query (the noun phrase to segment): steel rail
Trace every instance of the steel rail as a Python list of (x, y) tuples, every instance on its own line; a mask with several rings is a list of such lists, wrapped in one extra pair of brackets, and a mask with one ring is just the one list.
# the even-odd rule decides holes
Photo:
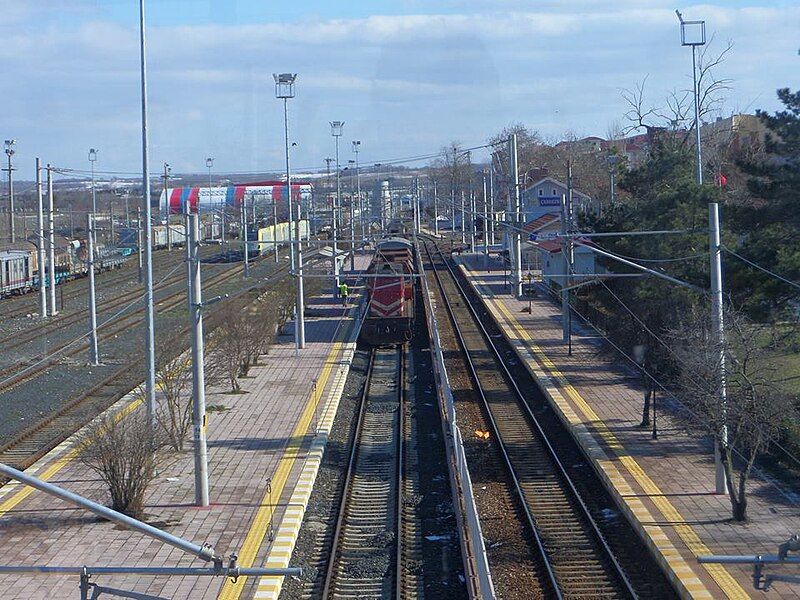
[(335, 529), (332, 539), (322, 596), (323, 600), (329, 598), (335, 571), (335, 555), (338, 547), (345, 518), (346, 508), (346, 501), (351, 486), (358, 443), (361, 434), (366, 407), (375, 359), (376, 351), (373, 347), (370, 352), (365, 382), (359, 402), (359, 409), (355, 431), (346, 469), (345, 482), (339, 502), (339, 510), (337, 514)]
[(404, 459), (405, 415), (406, 389), (405, 382), (406, 367), (405, 363), (406, 359), (405, 345), (400, 345), (399, 349), (398, 382), (398, 423), (396, 472), (396, 555), (395, 596), (396, 600), (402, 600), (403, 596), (403, 548), (402, 539), (403, 507)]
[(559, 600), (564, 600), (553, 570), (548, 554), (545, 549), (540, 533), (532, 514), (530, 508), (524, 500), (525, 496), (514, 470), (512, 461), (499, 435), (497, 426), (491, 412), (488, 408), (488, 401), (480, 384), (476, 369), (463, 340), (463, 336), (445, 289), (429, 247), (427, 243), (423, 243), (431, 264), (433, 273), (441, 293), (441, 296), (459, 342), (462, 348), (462, 354), (469, 369), (471, 377), (475, 385), (475, 390), (480, 397), (495, 435), (518, 494), (536, 545), (545, 567), (549, 581), (554, 593)]
[[(111, 387), (119, 378), (121, 374), (128, 370), (129, 365), (123, 365), (120, 369), (116, 370), (88, 390), (69, 400), (62, 406), (50, 414), (16, 434), (11, 440), (0, 446), (0, 458), (7, 462), (11, 462), (22, 470), (30, 466), (70, 435), (70, 431), (54, 434), (47, 434), (57, 420), (72, 421), (71, 415), (81, 409), (99, 395), (104, 388)], [(102, 411), (125, 396), (131, 389), (123, 387), (123, 391), (113, 393), (101, 403), (95, 402)], [(283, 265), (272, 271), (271, 275), (280, 274), (285, 276), (288, 266)], [(25, 445), (35, 446), (35, 450), (27, 452), (18, 448)], [(226, 271), (220, 275), (228, 275), (232, 277), (237, 274)], [(23, 454), (25, 458), (11, 458), (19, 454)], [(91, 418), (91, 416), (80, 424), (76, 430)], [(183, 332), (188, 331), (185, 327)]]
[[(543, 444), (547, 449), (549, 455), (578, 505), (584, 518), (602, 549), (627, 592), (634, 598), (638, 597), (629, 580), (595, 521), (563, 464), (557, 454), (545, 432), (510, 372), (502, 356), (482, 322), (473, 304), (452, 268), (448, 263), (438, 246), (434, 246), (437, 251), (475, 322), (483, 335), (484, 341), (491, 350), (505, 377), (506, 382), (513, 390), (519, 403), (535, 427)], [(437, 273), (437, 280), (440, 284), (451, 319), (455, 319), (449, 301), (445, 294)], [(464, 353), (468, 356), (460, 330), (456, 328)], [(490, 417), (495, 432), (498, 436), (498, 440), (502, 444), (494, 419)], [(468, 361), (474, 376), (477, 376), (469, 356)], [(519, 483), (514, 475), (515, 482), (519, 491)], [(426, 251), (430, 254), (430, 249), (426, 244)], [(481, 396), (485, 403), (485, 397), (482, 391)], [(504, 455), (508, 456), (504, 450)]]

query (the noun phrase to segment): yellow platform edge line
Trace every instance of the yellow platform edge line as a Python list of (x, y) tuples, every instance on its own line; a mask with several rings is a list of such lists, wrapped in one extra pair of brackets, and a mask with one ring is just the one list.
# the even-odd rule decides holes
[[(271, 494), (265, 491), (260, 506), (242, 545), (239, 556), (239, 566), (244, 567), (252, 567), (253, 563), (267, 533), (273, 507), (269, 502), (270, 497), (277, 500), (281, 497), (290, 472), (298, 456), (302, 438), (310, 425), (316, 406), (315, 402), (309, 397), (291, 436), (291, 441), (280, 460), (272, 480), (272, 490)], [(334, 365), (343, 345), (341, 341), (335, 341), (325, 360), (322, 371), (318, 379), (318, 390), (324, 390), (326, 386)], [(218, 596), (218, 600), (238, 600), (244, 588), (246, 577), (240, 577), (235, 585), (227, 579)]]
[[(558, 370), (555, 365), (533, 341), (527, 332), (503, 304), (502, 300), (494, 299), (493, 295), (462, 263), (461, 268), (473, 285), (479, 289), (481, 298), (491, 312), (501, 321), (505, 321), (525, 343), (536, 358), (579, 407), (584, 414), (600, 432), (605, 442), (615, 453), (624, 467), (646, 492), (651, 495), (651, 499), (667, 520), (674, 522), (685, 521), (678, 511), (633, 458), (624, 455), (622, 445), (613, 433), (609, 430), (579, 393)], [(729, 598), (738, 599), (750, 597), (725, 568), (718, 565), (702, 565)], [(691, 526), (684, 524), (674, 528), (691, 552), (695, 554), (710, 554), (709, 550)], [(649, 531), (643, 527), (639, 530), (644, 533), (662, 557), (660, 561), (672, 573), (674, 561), (667, 561), (662, 552), (663, 546), (651, 538)], [(691, 566), (681, 557), (679, 565), (692, 572)], [(629, 500), (612, 487), (624, 504), (629, 505)], [(682, 578), (673, 573), (670, 579), (678, 581), (683, 588)], [(691, 597), (697, 597), (696, 584), (693, 580)], [(560, 404), (550, 397), (551, 403), (561, 410)], [(543, 383), (536, 372), (532, 374)], [(550, 391), (544, 388), (545, 393), (550, 396)]]

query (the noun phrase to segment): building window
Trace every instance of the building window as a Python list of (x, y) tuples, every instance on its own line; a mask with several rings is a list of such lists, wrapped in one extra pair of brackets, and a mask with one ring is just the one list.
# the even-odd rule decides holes
[(540, 188), (538, 191), (538, 195), (541, 196), (543, 196), (543, 189)]
[(558, 190), (554, 189), (552, 191), (553, 196), (556, 196), (557, 195), (557, 191)]

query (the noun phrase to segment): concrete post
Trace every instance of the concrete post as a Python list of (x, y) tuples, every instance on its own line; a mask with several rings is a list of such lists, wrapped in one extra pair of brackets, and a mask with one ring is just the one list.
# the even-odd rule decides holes
[(187, 242), (190, 248), (191, 258), (191, 276), (188, 282), (188, 294), (191, 305), (192, 378), (193, 402), (193, 434), (195, 481), (195, 503), (199, 506), (205, 507), (209, 505), (206, 434), (205, 384), (204, 375), (204, 354), (201, 273), (200, 267), (198, 214), (190, 214), (188, 217), (190, 238)]
[(719, 354), (720, 372), (719, 390), (723, 425), (719, 433), (720, 439), (715, 440), (715, 488), (717, 494), (726, 494), (728, 490), (724, 468), (719, 449), (720, 445), (727, 446), (728, 436), (726, 421), (727, 404), (726, 385), (726, 370), (724, 345), (725, 341), (724, 331), (723, 292), (719, 213), (719, 205), (715, 203), (709, 203), (709, 230), (712, 304), (711, 309), (713, 342), (717, 346)]
[(439, 216), (438, 207), (438, 200), (437, 183), (434, 179), (433, 184), (433, 190), (434, 212), (434, 232), (438, 237), (439, 233), (438, 216)]
[(87, 214), (87, 270), (89, 286), (89, 357), (90, 365), (94, 366), (99, 365), (99, 356), (97, 330), (96, 299), (95, 277), (94, 270), (94, 240), (95, 236), (94, 219), (94, 214)]
[(514, 297), (520, 297), (522, 293), (521, 241), (520, 228), (521, 223), (520, 206), (520, 197), (517, 154), (517, 137), (514, 133), (509, 140), (509, 150), (511, 185), (509, 192), (509, 216), (507, 220), (513, 222), (509, 232), (510, 254), (512, 261), (512, 273), (513, 293)]
[(58, 314), (56, 306), (56, 281), (55, 258), (55, 242), (54, 219), (54, 202), (53, 179), (52, 167), (48, 163), (47, 168), (48, 204), (48, 260), (50, 311), (50, 315), (54, 316)]
[(243, 243), (243, 257), (244, 263), (243, 276), (246, 280), (249, 276), (249, 256), (247, 232), (246, 200), (243, 196), (241, 207), (241, 235)]

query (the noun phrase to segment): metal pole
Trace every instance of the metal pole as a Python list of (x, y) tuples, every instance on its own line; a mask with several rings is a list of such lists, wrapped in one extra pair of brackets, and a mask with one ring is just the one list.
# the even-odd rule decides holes
[(273, 238), (274, 254), (275, 262), (278, 263), (279, 261), (279, 254), (277, 238), (277, 202), (273, 199), (272, 207), (273, 213)]
[(494, 185), (493, 168), (491, 168), (489, 172), (489, 188), (490, 210), (491, 215), (490, 240), (490, 244), (493, 245), (495, 244), (495, 219), (496, 219), (494, 203)]
[[(568, 315), (569, 311), (569, 292), (567, 289), (569, 282), (566, 278), (562, 284), (561, 296), (562, 310), (562, 341), (568, 343), (570, 336)], [(567, 233), (567, 200), (565, 195), (562, 195), (561, 202), (561, 232), (562, 236), (561, 241), (561, 247), (563, 262), (566, 274), (568, 270), (567, 255), (568, 250), (567, 247), (568, 238)]]
[(465, 216), (465, 194), (463, 190), (461, 192), (461, 241), (462, 245), (466, 243)]
[[(167, 229), (167, 247), (168, 251), (172, 251), (172, 239), (170, 223), (171, 214), (168, 183), (169, 175), (168, 170), (169, 166), (165, 161), (164, 166), (164, 173), (163, 177), (164, 181), (165, 209), (165, 217)], [(184, 238), (186, 238), (186, 232), (184, 232)]]
[(143, 243), (142, 228), (142, 211), (140, 207), (137, 210), (137, 240), (138, 272), (138, 281), (141, 285), (144, 279)]
[(335, 136), (335, 153), (336, 175), (336, 195), (334, 200), (335, 206), (334, 206), (332, 223), (333, 243), (333, 253), (334, 289), (334, 298), (338, 297), (338, 290), (340, 283), (339, 276), (338, 253), (337, 213), (340, 200), (340, 194), (341, 190), (340, 183), (339, 152), (339, 136)]
[(694, 106), (695, 118), (696, 140), (697, 174), (697, 183), (701, 186), (703, 183), (702, 155), (701, 146), (700, 119), (699, 112), (699, 92), (697, 80), (696, 59), (696, 46), (692, 44), (693, 76)]
[(43, 203), (43, 187), (41, 171), (41, 162), (38, 156), (35, 160), (37, 196), (38, 204), (38, 229), (37, 252), (37, 265), (39, 281), (39, 291), (40, 319), (47, 319), (47, 295), (45, 273), (45, 246), (44, 226)]
[(433, 184), (433, 189), (434, 211), (434, 232), (437, 237), (439, 234), (438, 215), (439, 217), (438, 208), (438, 200), (437, 183), (434, 179)]
[(9, 218), (10, 240), (12, 244), (16, 241), (15, 223), (14, 216), (15, 208), (14, 203), (13, 174), (12, 157), (14, 152), (12, 148), (8, 147), (6, 150), (8, 162), (7, 172), (8, 170), (9, 194)]
[[(470, 189), (470, 251), (474, 253), (475, 252), (476, 234), (476, 204), (475, 200), (474, 191)], [(470, 185), (471, 188), (471, 182)]]
[(190, 237), (191, 273), (188, 283), (188, 293), (191, 305), (192, 325), (191, 341), (192, 345), (193, 438), (195, 482), (195, 503), (199, 506), (205, 507), (209, 505), (208, 473), (207, 458), (206, 433), (205, 384), (204, 373), (204, 351), (201, 278), (199, 247), (199, 227), (197, 214), (188, 215)]
[(723, 289), (720, 238), (719, 205), (715, 203), (709, 203), (709, 218), (710, 248), (712, 329), (713, 342), (718, 347), (718, 357), (720, 368), (720, 379), (719, 383), (720, 397), (720, 406), (722, 413), (722, 425), (719, 434), (719, 439), (715, 440), (715, 488), (717, 494), (726, 494), (728, 490), (722, 458), (720, 452), (720, 447), (727, 447), (728, 437), (726, 420), (727, 415), (726, 377), (724, 322), (723, 309)]
[(362, 244), (364, 243), (365, 235), (365, 213), (363, 204), (363, 200), (361, 192), (360, 181), (359, 149), (360, 141), (354, 146), (356, 169), (356, 181), (359, 212), (359, 216)]
[(511, 214), (507, 220), (514, 222), (509, 238), (510, 243), (510, 256), (513, 257), (512, 270), (513, 292), (514, 297), (520, 297), (522, 293), (521, 243), (520, 228), (520, 197), (517, 154), (517, 134), (512, 134), (509, 141), (509, 149), (511, 184), (509, 192), (509, 210)]
[(54, 210), (54, 202), (53, 179), (52, 167), (48, 163), (47, 168), (48, 204), (48, 262), (49, 284), (50, 308), (50, 315), (54, 316), (58, 314), (56, 306), (56, 287), (55, 252)]
[(87, 268), (89, 288), (89, 355), (90, 365), (96, 366), (99, 365), (99, 356), (97, 330), (96, 299), (96, 294), (94, 268), (94, 241), (95, 231), (93, 214), (87, 214)]
[(152, 225), (150, 197), (148, 122), (146, 66), (145, 7), (144, 0), (140, 0), (140, 49), (141, 83), (142, 135), (142, 170), (144, 217), (145, 299), (145, 347), (147, 376), (146, 381), (146, 404), (148, 421), (155, 427), (156, 400), (155, 365), (154, 308), (152, 254)]
[(139, 532), (207, 561), (212, 561), (222, 566), (222, 557), (216, 555), (211, 545), (197, 545), (97, 503), (72, 492), (27, 474), (0, 462), (0, 472), (6, 476), (77, 506), (86, 509), (103, 518)]
[(243, 250), (244, 267), (243, 276), (246, 280), (249, 276), (249, 251), (248, 247), (247, 224), (246, 197), (242, 198), (241, 210)]
[(96, 158), (92, 158), (90, 153), (91, 173), (91, 177), (92, 199), (92, 214), (95, 215), (96, 213), (96, 200), (95, 177), (95, 162)]
[(489, 226), (489, 207), (487, 195), (487, 180), (486, 173), (484, 172), (482, 181), (483, 193), (484, 215), (483, 232), (484, 254), (488, 259), (489, 251), (489, 240), (488, 236)]
[(304, 306), (304, 298), (302, 268), (302, 249), (300, 227), (300, 206), (298, 205), (297, 218), (294, 222), (296, 245), (296, 250), (292, 243), (292, 219), (293, 211), (292, 206), (289, 144), (288, 123), (288, 98), (284, 97), (285, 137), (285, 153), (286, 165), (287, 197), (289, 208), (289, 233), (290, 255), (292, 259), (291, 267), (294, 272), (296, 268), (295, 329), (295, 340), (296, 350), (304, 349), (305, 345)]
[(294, 249), (292, 228), (294, 219), (291, 195), (290, 166), (288, 131), (288, 98), (284, 98), (285, 150), (286, 172), (286, 189), (288, 217), (288, 238), (290, 257), (290, 267), (292, 271), (296, 271), (295, 247)]

